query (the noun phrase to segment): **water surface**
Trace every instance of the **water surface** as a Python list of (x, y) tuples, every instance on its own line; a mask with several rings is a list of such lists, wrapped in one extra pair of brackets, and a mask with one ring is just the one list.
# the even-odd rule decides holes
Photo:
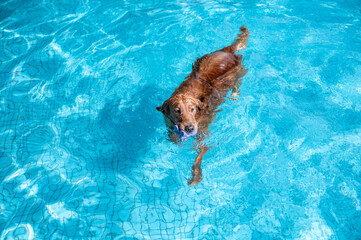
[[(144, 1), (136, 3), (124, 1), (38, 1), (2, 0), (0, 9), (0, 239), (348, 239), (361, 239), (361, 156), (361, 22), (361, 5), (359, 1), (195, 1)], [(196, 58), (232, 43), (243, 23), (250, 29), (249, 47), (242, 53), (249, 71), (243, 80), (239, 101), (227, 100), (212, 125), (209, 143), (215, 145), (203, 158), (203, 181), (196, 187), (188, 187), (187, 182), (196, 153), (191, 147), (194, 142), (189, 141), (182, 147), (168, 141), (162, 115), (154, 109), (164, 101), (191, 71), (191, 65)]]

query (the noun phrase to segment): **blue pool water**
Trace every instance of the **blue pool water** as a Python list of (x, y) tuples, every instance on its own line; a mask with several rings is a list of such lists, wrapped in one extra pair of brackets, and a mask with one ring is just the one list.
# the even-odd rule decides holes
[[(145, 1), (133, 3), (127, 1), (59, 0), (48, 1), (2, 0), (0, 4), (0, 239), (263, 239), (361, 239), (361, 4), (359, 0), (338, 1), (247, 1)], [(187, 182), (196, 153), (192, 148), (194, 141), (188, 141), (182, 146), (169, 142), (162, 115), (155, 110), (173, 91), (191, 70), (191, 65), (196, 58), (231, 43), (244, 23), (250, 29), (249, 47), (242, 53), (249, 71), (243, 80), (239, 101), (227, 100), (212, 125), (208, 144), (214, 146), (204, 157), (202, 182), (197, 187), (188, 187)]]

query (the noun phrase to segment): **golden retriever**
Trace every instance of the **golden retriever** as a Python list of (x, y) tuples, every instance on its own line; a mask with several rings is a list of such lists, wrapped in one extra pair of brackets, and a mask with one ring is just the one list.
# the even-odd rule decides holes
[(201, 165), (202, 159), (209, 147), (203, 145), (201, 142), (208, 133), (208, 127), (216, 115), (216, 110), (221, 103), (223, 103), (228, 91), (232, 89), (232, 96), (238, 96), (238, 88), (241, 82), (240, 78), (244, 76), (248, 70), (244, 68), (242, 56), (235, 53), (237, 51), (246, 47), (249, 34), (248, 29), (242, 25), (241, 32), (233, 44), (197, 59), (192, 67), (192, 71), (174, 92), (169, 99), (156, 109), (163, 113), (166, 124), (169, 129), (169, 138), (176, 143), (179, 139), (184, 140), (190, 136), (197, 135), (197, 148), (199, 152), (192, 167), (192, 178), (187, 182), (191, 186), (196, 186), (202, 179), (202, 174)]

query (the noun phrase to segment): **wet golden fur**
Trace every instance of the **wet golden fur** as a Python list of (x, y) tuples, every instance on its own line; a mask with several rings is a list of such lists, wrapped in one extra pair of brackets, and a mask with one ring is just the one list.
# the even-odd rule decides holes
[[(242, 56), (234, 53), (238, 50), (246, 47), (249, 34), (248, 29), (242, 26), (241, 33), (232, 45), (226, 47), (197, 59), (192, 68), (192, 71), (174, 92), (169, 99), (164, 102), (157, 110), (161, 111), (164, 116), (166, 124), (169, 129), (169, 136), (172, 141), (176, 142), (179, 137), (172, 132), (173, 126), (177, 124), (180, 130), (185, 131), (194, 128), (198, 130), (197, 140), (200, 143), (202, 139), (208, 132), (208, 126), (215, 117), (217, 107), (225, 101), (224, 98), (229, 90), (233, 89), (232, 96), (237, 96), (241, 77), (245, 75), (247, 71), (242, 63)], [(198, 147), (200, 151), (192, 167), (192, 177), (189, 181), (189, 186), (196, 186), (202, 179), (201, 163), (204, 155), (209, 148), (199, 143)]]

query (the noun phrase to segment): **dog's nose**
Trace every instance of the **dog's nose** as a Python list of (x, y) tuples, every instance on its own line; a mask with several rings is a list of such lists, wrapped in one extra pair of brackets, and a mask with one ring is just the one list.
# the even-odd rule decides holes
[(185, 126), (185, 131), (188, 133), (190, 133), (194, 131), (194, 126), (192, 125), (189, 125)]

